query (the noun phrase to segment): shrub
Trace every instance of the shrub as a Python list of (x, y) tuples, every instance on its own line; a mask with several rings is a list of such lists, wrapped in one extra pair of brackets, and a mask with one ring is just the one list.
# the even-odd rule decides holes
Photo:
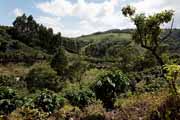
[(129, 87), (129, 80), (122, 72), (118, 70), (113, 70), (115, 71), (106, 71), (98, 76), (97, 81), (92, 87), (95, 93), (97, 98), (103, 101), (104, 105), (108, 108), (112, 108), (113, 106), (113, 99), (118, 95), (127, 91)]
[(97, 100), (97, 103), (95, 103), (91, 105), (90, 105), (84, 109), (84, 113), (82, 117), (83, 119), (84, 120), (104, 120), (105, 119), (105, 115), (106, 111), (103, 107), (103, 105), (99, 102)]
[(12, 75), (11, 76), (5, 75), (0, 75), (0, 86), (5, 86), (19, 88), (23, 88), (25, 86), (25, 82), (21, 80), (21, 78), (20, 77), (16, 77)]
[(165, 87), (166, 83), (164, 80), (165, 79), (157, 79), (159, 78), (156, 79), (149, 82), (151, 83), (146, 84), (143, 86), (146, 92), (154, 92), (164, 87)]
[(87, 63), (83, 62), (79, 57), (79, 60), (73, 61), (71, 65), (69, 65), (68, 69), (67, 73), (68, 71), (68, 76), (71, 81), (73, 82), (77, 82), (81, 85), (83, 75), (86, 71), (88, 68), (88, 67)]
[(178, 93), (177, 89), (178, 90), (176, 86), (176, 83), (179, 76), (180, 78), (180, 66), (175, 64), (171, 64), (173, 65), (165, 65), (164, 68), (166, 70), (167, 74), (166, 73), (166, 78), (168, 82), (170, 91), (172, 94), (177, 94)]
[(47, 120), (49, 115), (49, 113), (42, 111), (37, 110), (39, 109), (35, 109), (27, 107), (21, 107), (23, 108), (18, 108), (16, 111), (12, 112), (9, 116), (9, 120)]
[(65, 91), (65, 98), (67, 98), (72, 105), (77, 106), (81, 108), (82, 108), (92, 103), (95, 98), (95, 94), (89, 89), (81, 88), (83, 89), (70, 89)]
[(80, 118), (80, 116), (82, 112), (78, 107), (73, 106), (69, 105), (65, 105), (65, 106), (58, 111), (58, 112), (51, 116), (54, 117), (57, 119), (64, 120), (68, 120), (72, 118), (74, 118), (76, 120), (76, 118)]
[(59, 48), (59, 49), (55, 55), (54, 56), (51, 62), (51, 66), (54, 70), (58, 72), (58, 74), (63, 75), (64, 71), (68, 64), (67, 57), (65, 55), (64, 49), (63, 48)]
[(0, 87), (0, 114), (8, 114), (15, 110), (17, 106), (21, 104), (22, 101), (18, 100), (17, 95), (15, 91), (7, 87)]
[(45, 90), (47, 91), (43, 91), (40, 93), (41, 94), (37, 96), (34, 102), (35, 106), (35, 108), (37, 108), (43, 110), (45, 112), (55, 112), (53, 111), (63, 106), (64, 104), (65, 99), (63, 97), (59, 96), (59, 97), (53, 93), (49, 91)]
[(34, 65), (26, 77), (25, 80), (27, 82), (27, 86), (29, 90), (38, 89), (42, 89), (46, 88), (51, 90), (58, 91), (61, 89), (62, 85), (62, 83), (60, 79), (57, 75), (56, 71), (55, 71), (48, 65), (44, 63), (40, 64), (38, 64)]

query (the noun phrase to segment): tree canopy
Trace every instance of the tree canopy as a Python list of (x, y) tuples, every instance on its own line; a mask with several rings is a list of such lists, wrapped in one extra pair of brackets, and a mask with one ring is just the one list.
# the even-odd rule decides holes
[[(162, 53), (160, 51), (161, 48), (163, 47), (162, 42), (166, 40), (170, 35), (171, 34), (174, 20), (173, 21), (172, 19), (174, 14), (174, 11), (172, 10), (168, 10), (162, 11), (162, 12), (147, 16), (144, 13), (136, 14), (136, 9), (133, 7), (129, 5), (125, 7), (122, 10), (123, 15), (130, 18), (134, 23), (136, 27), (136, 29), (133, 35), (133, 39), (134, 39), (136, 43), (140, 44), (143, 48), (147, 49), (155, 56), (157, 60), (160, 65), (164, 65), (164, 62), (161, 57)], [(171, 28), (168, 34), (162, 37), (160, 35), (162, 31), (161, 26), (162, 25), (171, 21), (172, 20), (172, 23)]]

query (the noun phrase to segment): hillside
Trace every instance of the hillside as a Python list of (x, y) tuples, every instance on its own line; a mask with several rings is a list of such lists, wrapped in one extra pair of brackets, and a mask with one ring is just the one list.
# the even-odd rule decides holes
[[(137, 120), (175, 120), (180, 118), (179, 114), (180, 102), (179, 92), (180, 88), (179, 74), (180, 68), (178, 64), (180, 64), (180, 29), (173, 29), (171, 34), (165, 41), (156, 43), (155, 49), (158, 53), (154, 54), (151, 50), (155, 50), (148, 47), (144, 47), (133, 38), (137, 29), (123, 29), (125, 30), (114, 29), (102, 32), (99, 32), (74, 38), (63, 37), (60, 33), (54, 34), (53, 29), (44, 26), (36, 22), (32, 16), (26, 16), (25, 14), (15, 19), (12, 27), (4, 26), (0, 26), (0, 120), (71, 120)], [(164, 29), (158, 37), (164, 37), (169, 33), (169, 29)], [(151, 35), (147, 36), (149, 42), (154, 48), (154, 40)], [(157, 58), (163, 60), (164, 65), (160, 64)], [(145, 40), (146, 45), (148, 44)]]
[(34, 62), (39, 60), (43, 60), (47, 58), (48, 58), (49, 55), (45, 53), (41, 50), (31, 47), (25, 44), (18, 40), (13, 39), (11, 35), (7, 32), (10, 28), (11, 27), (4, 26), (0, 26), (0, 57), (1, 55), (0, 60), (1, 63), (16, 62), (14, 63), (21, 62), (25, 62), (29, 63)]

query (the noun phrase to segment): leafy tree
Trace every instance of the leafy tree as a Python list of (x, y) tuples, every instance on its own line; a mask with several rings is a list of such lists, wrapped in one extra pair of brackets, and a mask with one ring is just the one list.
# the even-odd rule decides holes
[(38, 26), (37, 24), (31, 15), (27, 17), (24, 13), (22, 16), (18, 16), (14, 22), (13, 21), (13, 26), (14, 26), (11, 32), (11, 34), (12, 34), (14, 38), (19, 39), (25, 43), (29, 45), (32, 45), (34, 41), (31, 40), (34, 40), (37, 35), (37, 30)]
[(161, 56), (160, 50), (162, 46), (162, 42), (166, 40), (170, 35), (172, 31), (173, 23), (174, 19), (172, 22), (171, 28), (168, 34), (162, 37), (160, 35), (162, 30), (161, 30), (160, 26), (165, 23), (167, 23), (171, 21), (174, 14), (174, 11), (172, 10), (166, 10), (159, 13), (153, 14), (155, 15), (146, 16), (146, 15), (142, 13), (138, 14), (135, 14), (136, 10), (132, 7), (128, 5), (129, 6), (124, 7), (122, 10), (123, 15), (130, 18), (134, 23), (136, 27), (136, 29), (133, 35), (133, 40), (134, 38), (135, 42), (139, 44), (144, 48), (150, 51), (155, 57), (160, 65), (164, 65), (164, 62)]
[(65, 54), (65, 52), (63, 48), (59, 48), (59, 49), (55, 55), (54, 56), (51, 62), (51, 67), (56, 71), (58, 71), (56, 72), (60, 75), (63, 75), (66, 68), (68, 64), (68, 62), (67, 58)]
[(43, 89), (45, 88), (56, 91), (60, 90), (62, 88), (62, 84), (63, 84), (60, 79), (57, 75), (57, 72), (53, 70), (50, 66), (45, 63), (40, 63), (42, 64), (37, 64), (33, 66), (29, 73), (27, 75), (25, 79), (25, 80), (27, 84), (28, 89), (30, 90), (39, 89)]
[(105, 106), (105, 107), (110, 108), (114, 107), (113, 106), (114, 101), (113, 103), (113, 101), (116, 96), (127, 91), (129, 87), (129, 80), (126, 75), (124, 75), (121, 71), (117, 70), (113, 70), (115, 71), (107, 71), (103, 73), (98, 76), (97, 81), (92, 87), (95, 93), (96, 93), (96, 97), (101, 100), (102, 100)]
[(32, 15), (28, 16), (27, 17), (24, 13), (22, 16), (18, 16), (13, 23), (13, 27), (9, 30), (8, 30), (12, 37), (21, 41), (30, 46), (35, 47), (39, 47), (44, 49), (49, 53), (54, 53), (59, 46), (61, 41), (61, 35), (62, 34), (58, 33), (54, 35), (53, 32), (52, 28), (47, 28), (42, 25), (38, 24), (34, 19)]

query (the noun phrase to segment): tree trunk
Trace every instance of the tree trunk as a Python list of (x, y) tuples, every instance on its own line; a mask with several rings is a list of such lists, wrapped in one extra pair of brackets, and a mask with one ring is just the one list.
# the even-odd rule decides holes
[(158, 63), (162, 66), (165, 64), (162, 59), (156, 52), (157, 51), (152, 51), (152, 53), (155, 57), (156, 58)]

